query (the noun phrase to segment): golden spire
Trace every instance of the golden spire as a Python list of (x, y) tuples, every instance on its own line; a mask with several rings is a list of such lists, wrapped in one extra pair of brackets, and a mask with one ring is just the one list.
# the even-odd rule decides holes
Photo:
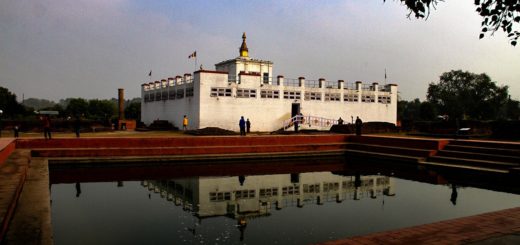
[(240, 56), (241, 57), (248, 57), (248, 49), (246, 43), (246, 33), (244, 32), (242, 37), (243, 41), (241, 46), (239, 50)]

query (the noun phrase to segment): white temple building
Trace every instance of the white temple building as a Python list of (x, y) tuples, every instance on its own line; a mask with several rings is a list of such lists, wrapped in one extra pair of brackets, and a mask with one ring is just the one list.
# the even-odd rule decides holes
[(142, 84), (141, 91), (141, 119), (147, 126), (155, 120), (167, 120), (177, 127), (181, 128), (184, 114), (189, 118), (188, 129), (196, 129), (208, 127), (217, 127), (239, 132), (238, 122), (241, 116), (251, 120), (251, 131), (274, 131), (288, 125), (292, 117), (300, 113), (304, 116), (305, 120), (302, 126), (320, 129), (329, 129), (340, 117), (348, 124), (358, 116), (365, 122), (374, 121), (396, 123), (397, 117), (397, 84), (380, 85), (376, 82), (365, 84), (359, 81), (349, 83), (343, 80), (331, 81), (321, 78), (317, 80), (306, 80), (303, 76), (293, 80), (280, 75), (273, 77), (273, 62), (249, 58), (245, 32), (238, 57), (215, 64), (215, 70), (199, 70), (192, 73)]

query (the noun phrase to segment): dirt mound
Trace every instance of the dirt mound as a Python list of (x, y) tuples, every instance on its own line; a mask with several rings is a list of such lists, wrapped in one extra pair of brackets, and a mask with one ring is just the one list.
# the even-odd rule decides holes
[(173, 124), (172, 124), (166, 120), (154, 120), (150, 126), (149, 125), (148, 129), (158, 131), (165, 131), (174, 130), (178, 130), (178, 128), (174, 127)]
[(219, 128), (217, 127), (208, 127), (204, 128), (195, 130), (189, 130), (185, 132), (185, 134), (196, 135), (200, 136), (209, 135), (236, 135), (239, 133), (232, 131), (228, 130)]

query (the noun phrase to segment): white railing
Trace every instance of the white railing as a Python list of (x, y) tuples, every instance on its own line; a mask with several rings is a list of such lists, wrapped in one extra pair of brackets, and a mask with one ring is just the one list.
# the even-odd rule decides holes
[(321, 127), (330, 127), (335, 124), (338, 124), (338, 120), (334, 119), (330, 119), (321, 117), (313, 116), (312, 116), (297, 115), (293, 117), (282, 122), (282, 126), (283, 130), (285, 130), (292, 126), (296, 123), (302, 126), (304, 125)]

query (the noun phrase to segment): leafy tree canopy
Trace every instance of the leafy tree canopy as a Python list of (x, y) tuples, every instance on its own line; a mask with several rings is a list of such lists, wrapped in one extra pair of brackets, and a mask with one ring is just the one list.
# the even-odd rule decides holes
[(139, 121), (141, 113), (141, 104), (140, 100), (135, 100), (135, 99), (131, 101), (130, 101), (128, 106), (126, 107), (125, 112), (125, 117), (128, 119), (136, 119)]
[(520, 102), (518, 101), (509, 99), (507, 102), (507, 103), (502, 112), (502, 113), (506, 114), (503, 116), (508, 119), (519, 120), (520, 120)]
[[(72, 116), (79, 116), (88, 112), (88, 103), (85, 99), (79, 98), (71, 98), (66, 100), (68, 100), (68, 102), (66, 106), (65, 113)], [(60, 100), (60, 105), (62, 104)]]
[(106, 119), (111, 117), (116, 114), (116, 109), (117, 107), (115, 102), (111, 100), (104, 100), (92, 99), (94, 100), (89, 100), (88, 105), (88, 111), (89, 115), (91, 118), (102, 119)]
[(432, 103), (425, 101), (422, 102), (417, 98), (411, 101), (400, 100), (398, 101), (397, 110), (398, 116), (397, 114), (399, 120), (424, 121), (428, 121), (435, 120), (437, 115), (437, 110), (436, 106)]
[(487, 120), (498, 119), (500, 110), (506, 105), (508, 99), (508, 86), (497, 86), (495, 82), (491, 81), (490, 77), (485, 74), (476, 74), (459, 70), (453, 71), (443, 73), (440, 77), (439, 83), (430, 83), (427, 92), (427, 100), (436, 106), (441, 114), (446, 114), (453, 118), (468, 119)]
[(15, 115), (19, 114), (23, 114), (25, 110), (23, 106), (17, 102), (16, 95), (10, 92), (7, 88), (1, 87), (0, 88), (0, 108), (3, 112), (2, 118), (3, 117), (12, 117)]
[[(516, 0), (474, 0), (474, 4), (476, 5), (476, 11), (482, 16), (483, 20), (481, 24), (482, 28), (479, 38), (483, 38), (487, 32), (491, 32), (491, 36), (495, 32), (501, 29), (503, 31), (508, 34), (511, 45), (515, 46), (520, 35), (520, 32), (517, 24), (520, 23), (520, 1)], [(430, 9), (435, 7), (441, 0), (398, 0), (401, 2), (410, 10), (408, 17), (412, 14), (414, 14), (416, 18), (427, 18), (430, 13)]]

